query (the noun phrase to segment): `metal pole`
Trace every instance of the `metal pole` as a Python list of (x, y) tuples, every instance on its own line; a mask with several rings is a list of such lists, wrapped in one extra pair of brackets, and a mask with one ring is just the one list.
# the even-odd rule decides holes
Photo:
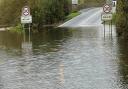
[(111, 22), (109, 20), (109, 36), (111, 32)]
[(24, 41), (25, 43), (25, 37), (26, 39), (25, 34), (25, 28), (24, 30), (25, 24), (21, 24), (23, 25), (23, 30), (24, 34), (23, 32)]
[(105, 20), (104, 22), (104, 39), (105, 37)]
[(112, 19), (111, 21), (111, 37), (112, 35)]

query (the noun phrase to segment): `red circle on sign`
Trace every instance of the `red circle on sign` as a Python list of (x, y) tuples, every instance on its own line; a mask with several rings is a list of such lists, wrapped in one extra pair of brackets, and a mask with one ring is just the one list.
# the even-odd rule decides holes
[(106, 4), (103, 6), (103, 11), (106, 13), (110, 13), (112, 9), (110, 5)]

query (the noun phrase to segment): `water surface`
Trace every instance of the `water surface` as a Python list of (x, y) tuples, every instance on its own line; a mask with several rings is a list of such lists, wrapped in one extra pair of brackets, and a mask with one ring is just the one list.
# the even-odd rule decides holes
[(87, 27), (85, 28), (75, 28), (77, 29), (69, 28), (47, 28), (43, 29), (39, 32), (31, 33), (30, 40), (27, 34), (23, 34), (11, 33), (7, 31), (1, 31), (0, 34), (0, 89), (128, 89), (128, 85), (128, 47), (126, 41), (119, 40), (116, 36), (114, 29), (113, 32), (113, 36), (109, 35), (109, 30), (106, 30), (106, 35), (104, 39), (103, 29), (100, 27)]

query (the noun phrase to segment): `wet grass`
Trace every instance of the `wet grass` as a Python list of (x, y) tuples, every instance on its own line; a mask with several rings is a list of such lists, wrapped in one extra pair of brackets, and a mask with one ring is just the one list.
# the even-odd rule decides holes
[(116, 15), (117, 17), (116, 13), (113, 13), (113, 19), (112, 20), (114, 25), (116, 22)]

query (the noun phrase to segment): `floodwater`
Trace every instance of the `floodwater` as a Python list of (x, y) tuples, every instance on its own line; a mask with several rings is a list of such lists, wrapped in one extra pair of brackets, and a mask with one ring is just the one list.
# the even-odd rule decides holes
[(126, 41), (119, 40), (116, 36), (115, 29), (113, 26), (113, 35), (109, 34), (109, 30), (106, 30), (106, 34), (104, 38), (103, 28), (96, 26), (98, 27), (75, 28), (76, 29), (70, 28), (47, 28), (43, 29), (39, 32), (36, 31), (30, 34), (32, 35), (28, 37), (28, 33), (24, 34), (13, 33), (6, 31), (1, 31), (0, 34), (0, 89), (128, 89), (128, 45)]

